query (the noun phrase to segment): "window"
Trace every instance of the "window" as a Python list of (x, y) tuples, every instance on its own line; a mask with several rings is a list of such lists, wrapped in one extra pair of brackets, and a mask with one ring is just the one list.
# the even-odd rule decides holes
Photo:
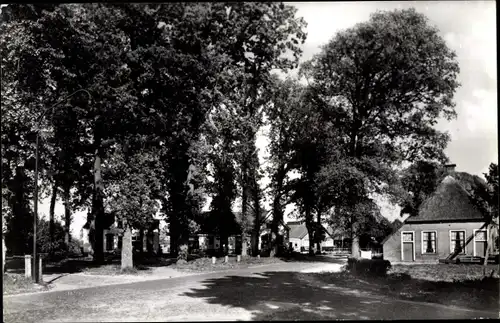
[(475, 241), (478, 242), (486, 242), (487, 240), (487, 231), (485, 230), (475, 230)]
[(437, 232), (435, 231), (422, 231), (422, 254), (434, 254), (438, 251), (436, 251), (436, 246)]
[(402, 242), (413, 242), (413, 232), (403, 232), (402, 235)]
[(458, 254), (464, 254), (466, 253), (465, 244), (465, 237), (466, 231), (464, 230), (450, 230), (450, 251), (451, 253), (455, 252)]

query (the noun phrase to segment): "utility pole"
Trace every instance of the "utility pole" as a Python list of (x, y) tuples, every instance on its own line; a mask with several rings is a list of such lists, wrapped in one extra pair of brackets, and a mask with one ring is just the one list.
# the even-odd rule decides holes
[(39, 148), (39, 129), (37, 129), (36, 136), (36, 141), (35, 164), (35, 183), (34, 206), (34, 210), (33, 233), (33, 256), (32, 275), (33, 281), (38, 284), (39, 280), (39, 276), (40, 274), (37, 269), (37, 231), (38, 209), (38, 170)]

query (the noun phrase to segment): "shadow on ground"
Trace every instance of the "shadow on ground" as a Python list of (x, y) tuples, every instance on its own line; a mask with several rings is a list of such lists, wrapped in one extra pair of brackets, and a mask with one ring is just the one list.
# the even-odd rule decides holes
[(386, 298), (383, 292), (365, 288), (354, 289), (351, 285), (343, 289), (344, 282), (324, 281), (317, 279), (318, 275), (292, 272), (266, 272), (258, 275), (248, 276), (232, 276), (205, 280), (202, 287), (193, 289), (189, 292), (184, 293), (185, 296), (200, 298), (211, 304), (243, 308), (253, 313), (252, 320), (321, 320), (344, 319), (419, 319), (423, 318), (434, 319), (480, 317), (477, 313), (448, 309), (423, 303), (399, 302)]

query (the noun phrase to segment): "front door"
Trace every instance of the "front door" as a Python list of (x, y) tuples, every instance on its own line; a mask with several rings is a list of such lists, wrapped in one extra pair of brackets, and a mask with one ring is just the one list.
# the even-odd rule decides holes
[(487, 239), (487, 231), (485, 230), (477, 230), (475, 231), (474, 242), (475, 246), (474, 247), (474, 256), (483, 257), (486, 255)]
[(403, 232), (402, 235), (402, 261), (414, 261), (414, 233), (412, 232)]

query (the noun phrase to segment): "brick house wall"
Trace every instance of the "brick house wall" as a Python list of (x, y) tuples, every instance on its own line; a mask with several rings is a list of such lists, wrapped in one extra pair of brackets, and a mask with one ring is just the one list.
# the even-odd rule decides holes
[[(434, 263), (441, 259), (447, 258), (450, 254), (450, 230), (465, 230), (465, 241), (472, 237), (475, 229), (484, 229), (484, 222), (455, 222), (451, 223), (406, 223), (386, 240), (383, 245), (383, 258), (392, 262), (402, 262), (402, 252), (401, 233), (404, 231), (414, 231), (414, 248), (415, 262)], [(422, 253), (422, 231), (436, 231), (436, 253), (430, 254)], [(475, 241), (473, 237), (465, 248), (465, 255), (474, 256), (474, 247)]]

